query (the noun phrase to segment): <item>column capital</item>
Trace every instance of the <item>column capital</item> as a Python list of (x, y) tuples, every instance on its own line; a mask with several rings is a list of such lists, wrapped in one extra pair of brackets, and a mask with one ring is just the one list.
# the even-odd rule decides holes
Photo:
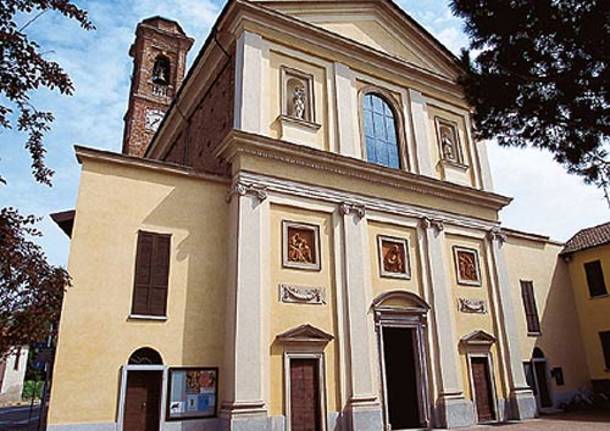
[(234, 195), (237, 195), (241, 197), (248, 195), (252, 195), (260, 201), (258, 202), (262, 202), (267, 199), (268, 195), (266, 187), (261, 185), (245, 183), (241, 181), (234, 182), (226, 196), (227, 203), (231, 202)]
[(420, 226), (424, 229), (433, 229), (437, 232), (440, 232), (444, 230), (444, 222), (440, 220), (435, 220), (425, 217), (423, 218), (422, 218), (420, 222)]
[(507, 241), (507, 235), (499, 228), (493, 228), (492, 230), (488, 232), (488, 238), (492, 241), (496, 241), (500, 243), (500, 245), (501, 245)]
[(351, 213), (355, 214), (361, 219), (365, 218), (366, 212), (366, 208), (364, 205), (352, 203), (344, 202), (339, 205), (339, 211), (341, 215), (347, 215)]

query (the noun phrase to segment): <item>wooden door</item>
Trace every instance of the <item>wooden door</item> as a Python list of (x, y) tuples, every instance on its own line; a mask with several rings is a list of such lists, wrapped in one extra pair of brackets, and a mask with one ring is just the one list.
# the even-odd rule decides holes
[(536, 384), (537, 394), (540, 406), (540, 408), (548, 408), (553, 406), (548, 386), (547, 377), (547, 371), (546, 360), (534, 360), (533, 362), (536, 379)]
[(495, 410), (493, 404), (493, 400), (492, 389), (488, 359), (484, 357), (473, 357), (471, 360), (474, 396), (477, 410), (478, 422), (488, 422), (495, 419)]
[(291, 431), (321, 431), (321, 417), (319, 387), (318, 359), (292, 359), (290, 362), (290, 399)]
[(124, 431), (159, 431), (162, 376), (162, 371), (129, 371), (127, 374), (127, 388), (125, 401), (124, 424)]

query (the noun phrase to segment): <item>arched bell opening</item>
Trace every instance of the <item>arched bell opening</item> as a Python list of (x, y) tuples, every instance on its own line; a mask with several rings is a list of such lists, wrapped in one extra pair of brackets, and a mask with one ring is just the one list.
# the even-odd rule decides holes
[(382, 294), (375, 298), (371, 307), (375, 320), (382, 387), (383, 410), (386, 429), (428, 428), (430, 420), (430, 405), (428, 385), (428, 352), (425, 333), (427, 325), (427, 317), (430, 307), (425, 300), (412, 292), (402, 291), (390, 291)]

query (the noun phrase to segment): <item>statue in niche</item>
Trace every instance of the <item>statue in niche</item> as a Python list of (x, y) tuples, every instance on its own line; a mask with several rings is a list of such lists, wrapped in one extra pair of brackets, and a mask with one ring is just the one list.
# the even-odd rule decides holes
[(305, 120), (306, 106), (307, 101), (306, 100), (306, 94), (304, 86), (295, 86), (293, 94), (293, 109), (292, 116), (298, 119)]
[(455, 151), (456, 145), (453, 130), (446, 126), (441, 126), (441, 144), (443, 153), (443, 157), (446, 159), (456, 161), (456, 156)]
[(293, 262), (306, 263), (314, 263), (311, 247), (306, 239), (298, 231), (290, 236), (289, 243), (289, 248), (288, 257), (289, 261)]
[(384, 256), (383, 262), (384, 270), (388, 272), (397, 273), (405, 273), (405, 266), (403, 256), (403, 251), (399, 245), (393, 243), (388, 249)]

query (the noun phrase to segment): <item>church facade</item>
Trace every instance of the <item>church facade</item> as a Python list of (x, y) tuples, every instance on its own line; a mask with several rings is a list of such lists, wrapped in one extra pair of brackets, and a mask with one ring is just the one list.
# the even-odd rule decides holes
[(49, 430), (157, 431), (161, 430), (362, 431), (449, 428), (530, 418), (555, 409), (589, 382), (566, 263), (558, 257), (563, 246), (544, 236), (503, 228), (498, 214), (512, 199), (494, 193), (485, 143), (473, 140), (470, 108), (457, 81), (461, 71), (454, 56), (391, 1), (232, 1), (228, 2), (185, 77), (185, 56), (193, 42), (175, 22), (156, 16), (139, 23), (133, 48), (134, 70), (122, 154), (76, 147), (82, 172), (75, 212), (56, 217), (72, 238), (68, 270), (73, 278), (62, 312), (49, 415)]

